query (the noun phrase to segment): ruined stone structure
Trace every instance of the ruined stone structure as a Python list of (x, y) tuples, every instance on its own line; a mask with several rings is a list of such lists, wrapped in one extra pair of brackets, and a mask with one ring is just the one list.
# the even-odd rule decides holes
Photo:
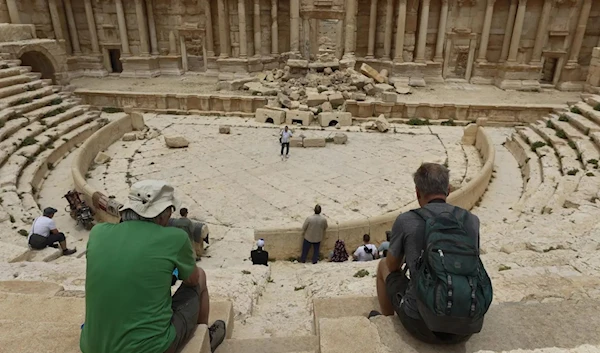
[[(416, 84), (455, 80), (516, 89), (539, 89), (540, 85), (567, 90), (583, 90), (594, 48), (600, 41), (600, 2), (592, 0), (285, 0), (137, 0), (133, 1), (113, 0), (2, 0), (0, 4), (0, 22), (34, 24), (38, 38), (53, 38), (64, 44), (68, 54), (67, 61), (70, 75), (102, 76), (111, 73), (119, 73), (123, 76), (149, 77), (165, 74), (180, 74), (186, 71), (205, 72), (209, 74), (254, 72), (287, 65), (305, 67), (318, 60), (349, 65), (365, 62), (379, 70), (386, 69), (392, 77), (410, 78)], [(321, 58), (319, 45), (326, 41), (328, 58)]]

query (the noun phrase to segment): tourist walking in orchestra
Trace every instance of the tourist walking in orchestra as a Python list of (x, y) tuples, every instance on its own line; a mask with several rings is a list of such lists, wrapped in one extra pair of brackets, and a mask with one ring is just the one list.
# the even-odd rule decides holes
[(288, 126), (284, 126), (284, 130), (281, 131), (280, 136), (281, 150), (281, 154), (282, 160), (284, 157), (284, 147), (286, 151), (285, 154), (285, 158), (289, 158), (289, 150), (290, 140), (292, 136), (292, 132), (289, 130)]

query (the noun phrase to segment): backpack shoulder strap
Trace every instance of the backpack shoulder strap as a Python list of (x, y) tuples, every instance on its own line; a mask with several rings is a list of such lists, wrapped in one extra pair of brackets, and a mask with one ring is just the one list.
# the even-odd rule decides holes
[(422, 208), (410, 210), (410, 212), (414, 212), (416, 214), (422, 219), (426, 222), (428, 219), (433, 218), (436, 216), (429, 210), (423, 207), (420, 207)]

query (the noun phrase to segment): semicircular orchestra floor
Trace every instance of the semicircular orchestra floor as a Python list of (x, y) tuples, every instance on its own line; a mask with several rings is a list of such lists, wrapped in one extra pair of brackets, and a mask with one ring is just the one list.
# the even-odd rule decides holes
[[(159, 131), (163, 136), (182, 135), (190, 142), (189, 147), (180, 149), (168, 149), (162, 137), (131, 142), (118, 141), (105, 151), (112, 158), (108, 164), (92, 166), (88, 174), (88, 182), (120, 200), (126, 200), (129, 184), (141, 179), (161, 179), (172, 183), (190, 212), (190, 216), (215, 224), (244, 228), (275, 227), (301, 223), (317, 203), (322, 205), (324, 214), (334, 223), (378, 215), (400, 208), (415, 199), (412, 174), (423, 161), (444, 163), (447, 159), (447, 151), (442, 141), (460, 144), (462, 127), (402, 126), (387, 134), (361, 132), (359, 127), (320, 130), (295, 128), (294, 136), (319, 137), (331, 137), (339, 131), (348, 134), (348, 143), (344, 145), (329, 143), (323, 148), (291, 148), (289, 158), (281, 158), (278, 138), (279, 128), (233, 118), (158, 115), (146, 114), (145, 119), (149, 128)], [(230, 135), (219, 134), (218, 127), (222, 124), (232, 124)]]

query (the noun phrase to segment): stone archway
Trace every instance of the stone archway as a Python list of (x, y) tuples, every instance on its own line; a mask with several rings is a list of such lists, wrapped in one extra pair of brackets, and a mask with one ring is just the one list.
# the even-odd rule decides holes
[(42, 74), (42, 79), (51, 79), (53, 84), (56, 84), (56, 79), (55, 75), (56, 73), (55, 68), (50, 58), (40, 51), (33, 50), (31, 51), (27, 51), (22, 53), (19, 58), (22, 66), (29, 66), (32, 68), (32, 72), (38, 72)]

